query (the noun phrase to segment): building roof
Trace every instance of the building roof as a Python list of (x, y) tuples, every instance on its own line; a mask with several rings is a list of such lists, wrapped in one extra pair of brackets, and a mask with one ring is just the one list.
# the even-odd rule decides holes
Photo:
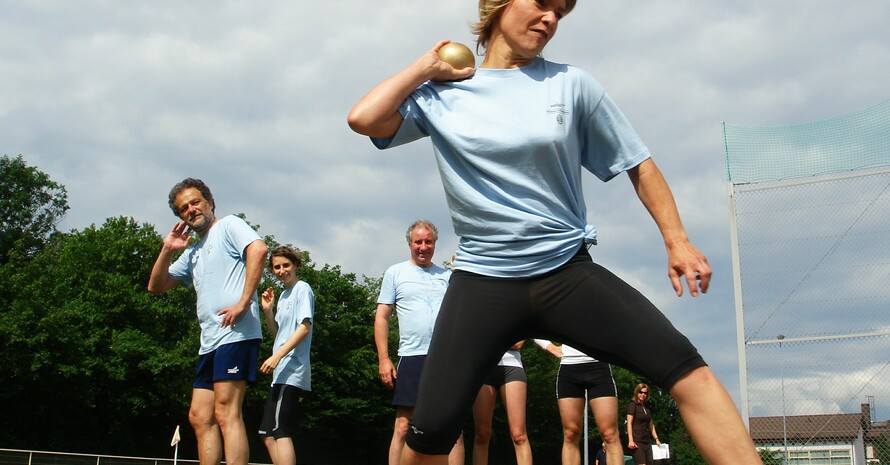
[(765, 417), (753, 417), (749, 418), (750, 434), (755, 442), (782, 441), (786, 436), (784, 431), (787, 427), (787, 439), (796, 443), (805, 442), (831, 440), (835, 441), (841, 438), (854, 438), (858, 436), (862, 422), (862, 414), (850, 414), (806, 415), (784, 417), (785, 425), (783, 426), (783, 416)]

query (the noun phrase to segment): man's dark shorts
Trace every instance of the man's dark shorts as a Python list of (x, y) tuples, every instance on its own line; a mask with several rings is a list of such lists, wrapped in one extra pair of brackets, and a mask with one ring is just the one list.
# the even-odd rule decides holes
[(416, 404), (419, 385), (421, 374), (426, 357), (426, 355), (420, 355), (416, 356), (410, 356), (400, 357), (397, 368), (397, 376), (394, 389), (392, 405), (397, 406), (413, 408)]
[(252, 385), (257, 379), (257, 362), (259, 353), (260, 339), (241, 341), (220, 346), (214, 351), (199, 356), (193, 388), (213, 390), (213, 383), (218, 381), (237, 380), (245, 380)]

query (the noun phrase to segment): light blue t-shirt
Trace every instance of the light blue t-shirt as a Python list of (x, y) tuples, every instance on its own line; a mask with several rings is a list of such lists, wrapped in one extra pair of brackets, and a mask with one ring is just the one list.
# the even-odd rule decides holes
[(583, 242), (596, 243), (596, 229), (586, 221), (586, 208), (582, 191), (582, 166), (605, 182), (649, 158), (649, 151), (598, 81), (579, 69), (538, 58), (525, 67), (514, 69), (477, 69), (472, 77), (461, 81), (440, 83), (428, 82), (418, 87), (399, 109), (404, 119), (393, 139), (372, 139), (378, 148), (394, 147), (427, 136), (431, 138), (450, 210), (454, 229), (460, 240), (455, 269), (496, 277), (522, 277), (538, 275), (554, 269), (567, 262)]
[[(298, 281), (291, 288), (284, 290), (279, 298), (275, 319), (278, 325), (278, 330), (273, 346), (273, 353), (282, 347), (306, 318), (314, 323), (314, 294), (310, 286), (302, 281)], [(309, 324), (309, 334), (289, 353), (283, 357), (274, 371), (272, 384), (285, 384), (294, 386), (307, 391), (311, 390), (311, 378), (310, 349), (314, 324)]]
[(201, 343), (199, 354), (212, 352), (222, 345), (240, 341), (262, 338), (257, 299), (254, 297), (249, 310), (240, 316), (233, 327), (220, 328), (222, 318), (216, 314), (221, 310), (236, 303), (242, 295), (246, 276), (246, 266), (243, 252), (252, 241), (261, 240), (258, 234), (242, 219), (229, 215), (218, 220), (209, 230), (205, 236), (187, 248), (168, 270), (170, 277), (181, 282), (187, 286), (194, 286), (197, 296), (197, 315), (201, 330)]
[(435, 322), (452, 272), (434, 264), (427, 268), (418, 267), (408, 260), (389, 267), (384, 274), (377, 303), (395, 305), (397, 314), (399, 331), (399, 356), (427, 355)]

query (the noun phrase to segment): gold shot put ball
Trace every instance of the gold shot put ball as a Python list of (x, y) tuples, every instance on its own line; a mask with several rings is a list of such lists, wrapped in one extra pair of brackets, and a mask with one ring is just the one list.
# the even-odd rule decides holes
[(451, 42), (441, 47), (438, 51), (438, 55), (441, 60), (449, 64), (456, 69), (460, 69), (468, 67), (475, 67), (475, 58), (472, 51), (465, 45), (457, 42)]

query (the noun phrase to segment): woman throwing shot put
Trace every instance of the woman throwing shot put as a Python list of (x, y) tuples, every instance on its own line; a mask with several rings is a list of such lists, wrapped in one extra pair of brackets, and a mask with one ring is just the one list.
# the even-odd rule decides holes
[(683, 294), (683, 280), (693, 296), (706, 291), (712, 274), (706, 259), (688, 240), (670, 190), (645, 145), (597, 80), (577, 68), (544, 60), (539, 54), (556, 33), (558, 24), (575, 7), (575, 0), (480, 0), (480, 19), (474, 26), (478, 48), (486, 50), (480, 69), (455, 69), (438, 58), (437, 50), (449, 41), (441, 41), (401, 71), (374, 87), (351, 110), (347, 121), (356, 132), (370, 136), (378, 148), (388, 148), (430, 136), (456, 232), (460, 240), (452, 278), (443, 302), (421, 381), (402, 464), (441, 463), (459, 435), (461, 423), (487, 375), (508, 347), (518, 340), (540, 338), (560, 340), (600, 360), (634, 370), (654, 380), (673, 395), (691, 435), (708, 463), (760, 464), (759, 458), (729, 395), (688, 340), (643, 295), (592, 260), (585, 246), (596, 242), (596, 229), (587, 223), (582, 187), (582, 167), (605, 182), (626, 171), (638, 197), (653, 217), (666, 245), (670, 280), (678, 297)]

